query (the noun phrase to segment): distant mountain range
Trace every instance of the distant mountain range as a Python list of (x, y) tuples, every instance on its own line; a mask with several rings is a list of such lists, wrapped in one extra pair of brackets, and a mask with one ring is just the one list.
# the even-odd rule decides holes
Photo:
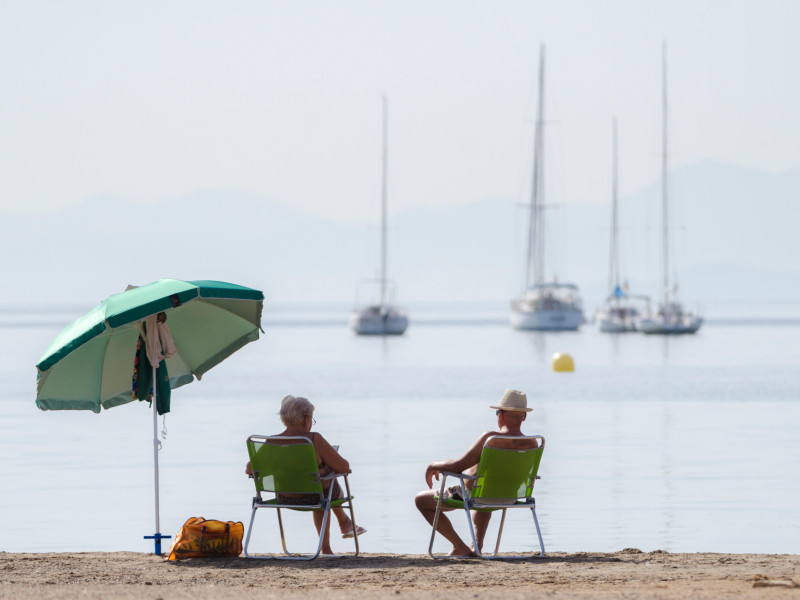
[[(287, 303), (348, 303), (355, 299), (357, 281), (375, 276), (379, 263), (379, 227), (377, 223), (336, 223), (302, 213), (276, 200), (234, 191), (208, 190), (147, 206), (121, 198), (99, 197), (57, 213), (34, 217), (4, 214), (0, 223), (1, 273), (5, 284), (0, 305), (94, 303), (115, 291), (163, 277), (227, 280), (263, 289), (268, 301)], [(800, 240), (795, 231), (800, 220), (800, 169), (778, 175), (708, 161), (677, 168), (671, 175), (671, 253), (681, 298), (689, 304), (719, 301), (800, 301)], [(509, 299), (521, 289), (527, 210), (511, 198), (492, 198), (465, 205), (410, 209), (391, 216), (389, 236), (389, 269), (402, 302), (489, 302)], [(548, 212), (548, 263), (561, 280), (575, 282), (581, 287), (589, 313), (602, 301), (607, 288), (610, 210), (608, 203), (567, 203)], [(634, 290), (659, 297), (661, 258), (660, 181), (620, 200), (620, 243), (623, 270)], [(610, 198), (608, 190), (598, 190), (598, 197)]]

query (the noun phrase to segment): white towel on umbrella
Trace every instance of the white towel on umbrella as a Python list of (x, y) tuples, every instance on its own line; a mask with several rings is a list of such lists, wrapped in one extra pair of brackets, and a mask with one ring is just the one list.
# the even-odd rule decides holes
[[(166, 322), (157, 322), (157, 315), (153, 315), (146, 318), (144, 322), (146, 329), (145, 339), (146, 343), (146, 353), (151, 366), (157, 367), (161, 360), (173, 356), (176, 352), (176, 348), (168, 326)], [(153, 336), (151, 332), (157, 333)]]

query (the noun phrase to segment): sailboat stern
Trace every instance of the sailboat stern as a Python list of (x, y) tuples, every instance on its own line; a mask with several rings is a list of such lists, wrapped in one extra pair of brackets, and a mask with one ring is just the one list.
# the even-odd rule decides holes
[(350, 317), (350, 326), (358, 335), (402, 335), (408, 327), (408, 316), (406, 310), (401, 308), (390, 306), (373, 305), (354, 311)]
[(584, 321), (584, 316), (577, 288), (574, 284), (539, 284), (531, 287), (520, 297), (511, 301), (510, 323), (515, 329), (526, 330), (561, 331), (577, 330)]

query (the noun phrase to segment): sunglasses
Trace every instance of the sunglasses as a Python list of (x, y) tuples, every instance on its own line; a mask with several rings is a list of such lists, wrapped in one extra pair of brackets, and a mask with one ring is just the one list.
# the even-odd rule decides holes
[(497, 410), (496, 411), (496, 415), (499, 416), (500, 414), (506, 412), (500, 409)]

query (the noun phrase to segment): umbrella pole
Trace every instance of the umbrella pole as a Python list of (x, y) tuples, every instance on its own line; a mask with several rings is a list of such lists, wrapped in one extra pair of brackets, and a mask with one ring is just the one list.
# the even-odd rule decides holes
[(159, 484), (158, 449), (157, 420), (157, 367), (153, 366), (153, 399), (152, 403), (153, 413), (153, 440), (154, 462), (155, 512), (155, 534), (151, 536), (144, 536), (144, 539), (154, 539), (154, 555), (161, 555), (161, 539), (167, 539), (171, 537), (160, 534)]

